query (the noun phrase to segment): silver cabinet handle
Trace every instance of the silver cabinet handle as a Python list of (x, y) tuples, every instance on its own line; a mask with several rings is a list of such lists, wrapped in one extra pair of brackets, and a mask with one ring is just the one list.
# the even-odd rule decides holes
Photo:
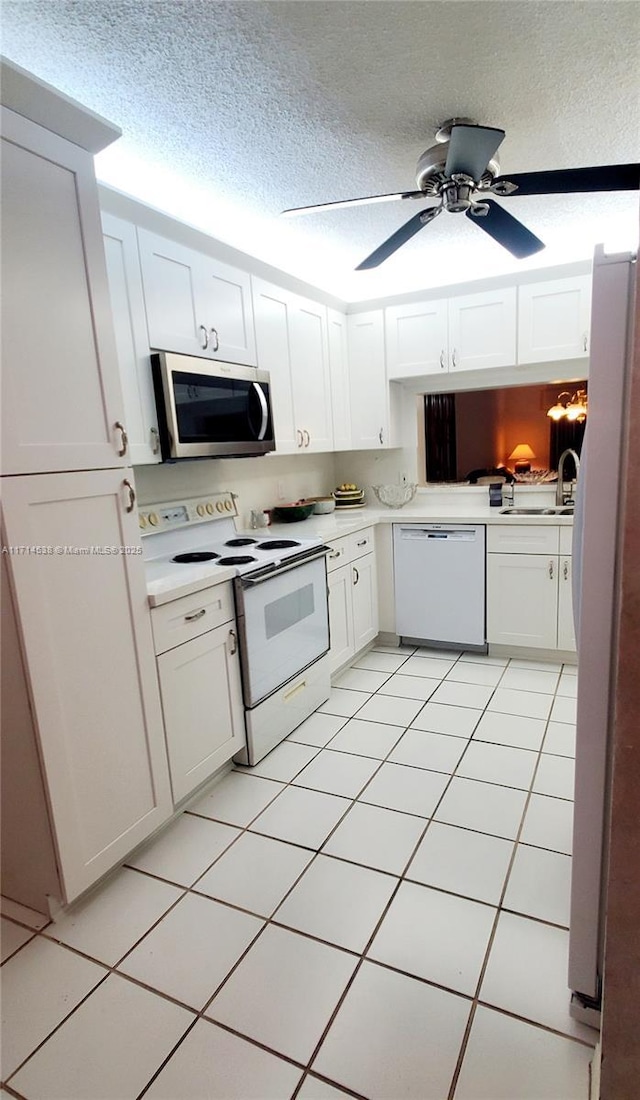
[(332, 551), (334, 552), (329, 553), (328, 557), (331, 559), (335, 559), (340, 557), (341, 556), (342, 556), (343, 551), (339, 549), (337, 550)]
[(308, 448), (310, 441), (310, 437), (309, 433), (306, 429), (303, 431), (303, 435), (305, 438), (304, 446)]
[(214, 342), (212, 350), (216, 353), (219, 349), (219, 338), (217, 330), (213, 327), (211, 327), (210, 332)]
[(303, 434), (301, 430), (297, 428), (296, 433), (298, 437), (298, 447), (302, 447), (303, 445)]
[(366, 546), (367, 544), (368, 539), (364, 539), (356, 543), (358, 547)]
[(554, 565), (553, 560), (549, 560), (548, 574), (550, 579), (553, 579), (554, 575)]
[(265, 437), (268, 424), (268, 406), (264, 392), (261, 386), (256, 382), (252, 383), (252, 384), (260, 402), (262, 418), (260, 429), (258, 433), (257, 439), (261, 441)]
[(159, 433), (157, 428), (151, 426), (150, 430), (151, 442), (151, 448), (154, 455), (158, 454), (160, 449)]
[(126, 479), (123, 480), (123, 486), (128, 490), (129, 503), (126, 507), (126, 512), (130, 514), (133, 510), (135, 505), (136, 497), (135, 491), (130, 481)]
[(452, 354), (452, 364), (455, 369), (457, 366), (457, 357), (456, 350), (454, 347)]
[(126, 454), (128, 446), (128, 435), (122, 423), (117, 420), (114, 425), (114, 428), (121, 433), (121, 447), (118, 451), (118, 456), (122, 457)]
[(201, 342), (201, 346), (204, 351), (208, 348), (209, 339), (209, 335), (206, 327), (202, 324), (198, 326), (200, 331), (202, 335)]
[(567, 560), (565, 560), (563, 566), (563, 577), (565, 581), (567, 581), (569, 576), (569, 565)]
[(205, 616), (207, 610), (203, 608), (195, 612), (184, 616), (184, 620), (187, 622), (190, 622), (198, 620)]
[(381, 426), (379, 433), (379, 439), (380, 445), (383, 445), (383, 437), (384, 439), (383, 433), (383, 429)]
[(237, 644), (237, 636), (234, 630), (229, 630), (229, 639), (231, 643), (230, 655), (234, 656), (237, 652), (238, 647)]
[(356, 567), (353, 567), (354, 580), (353, 581), (354, 586), (358, 584), (360, 578), (359, 577), (359, 573)]
[(583, 349), (586, 353), (588, 349), (588, 339), (587, 334), (584, 334), (583, 339)]
[(440, 360), (439, 358), (440, 365), (440, 367), (443, 371), (445, 368), (445, 354), (444, 349), (443, 349), (440, 354)]

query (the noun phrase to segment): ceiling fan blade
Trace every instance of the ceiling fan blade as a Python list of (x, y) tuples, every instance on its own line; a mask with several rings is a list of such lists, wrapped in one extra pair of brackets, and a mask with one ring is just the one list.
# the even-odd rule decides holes
[(545, 248), (545, 244), (521, 223), (501, 207), (497, 202), (483, 199), (481, 204), (490, 207), (485, 215), (473, 214), (473, 208), (466, 211), (466, 216), (470, 218), (472, 222), (484, 231), (517, 258), (526, 258)]
[(396, 200), (415, 199), (424, 199), (426, 194), (422, 191), (411, 191), (407, 192), (377, 195), (337, 201), (296, 208), (287, 209), (281, 212), (281, 216), (295, 216), (335, 209), (358, 206)]
[(442, 209), (439, 205), (420, 212), (412, 218), (395, 232), (356, 267), (357, 271), (375, 268), (387, 259), (404, 244), (439, 214)]
[[(640, 186), (640, 164), (635, 164), (616, 165), (535, 172), (496, 177), (491, 188), (502, 197), (514, 195), (533, 195), (626, 190), (637, 190)], [(517, 188), (503, 194), (499, 188), (504, 184), (513, 184)]]
[(449, 141), (445, 171), (446, 176), (461, 173), (469, 176), (478, 182), (487, 168), (488, 164), (505, 137), (505, 131), (501, 129), (467, 125), (454, 125), (451, 130), (451, 137)]

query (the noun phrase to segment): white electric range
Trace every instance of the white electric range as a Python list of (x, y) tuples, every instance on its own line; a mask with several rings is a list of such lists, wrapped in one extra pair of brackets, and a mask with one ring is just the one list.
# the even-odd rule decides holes
[(231, 492), (148, 505), (138, 511), (147, 579), (151, 588), (161, 586), (165, 599), (175, 581), (176, 597), (188, 583), (190, 592), (211, 587), (222, 569), (232, 570), (240, 653), (247, 740), (247, 751), (236, 757), (236, 762), (255, 764), (328, 698), (330, 689), (328, 660), (329, 636), (325, 555), (328, 549), (318, 537), (288, 539), (267, 534), (262, 529), (240, 533), (236, 528), (236, 496)]

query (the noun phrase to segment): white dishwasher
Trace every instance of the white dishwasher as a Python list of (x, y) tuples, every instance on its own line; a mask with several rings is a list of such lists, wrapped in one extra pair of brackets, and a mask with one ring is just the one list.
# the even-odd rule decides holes
[(484, 646), (486, 641), (485, 622), (485, 526), (481, 525), (409, 523), (393, 525), (396, 633), (409, 640), (448, 643), (458, 646)]

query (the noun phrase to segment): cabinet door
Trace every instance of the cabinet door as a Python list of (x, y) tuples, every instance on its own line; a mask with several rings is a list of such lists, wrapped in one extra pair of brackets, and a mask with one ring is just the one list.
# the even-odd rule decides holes
[(329, 652), (330, 672), (334, 672), (349, 660), (354, 653), (354, 630), (352, 596), (353, 579), (351, 565), (346, 565), (333, 570), (328, 576), (328, 598), (331, 647)]
[(352, 591), (355, 652), (377, 637), (378, 627), (377, 582), (375, 560), (375, 554), (371, 553), (359, 558), (350, 566), (352, 574)]
[(557, 640), (558, 648), (562, 650), (576, 651), (576, 643), (573, 614), (571, 556), (559, 558), (559, 579)]
[(291, 373), (290, 325), (292, 310), (292, 295), (278, 287), (258, 279), (252, 278), (252, 285), (256, 332), (258, 367), (270, 372), (270, 389), (277, 453), (291, 453), (300, 449), (303, 439), (300, 431), (296, 434)]
[[(64, 549), (65, 553), (31, 552), (8, 555), (26, 661), (38, 737), (66, 901), (71, 902), (169, 818), (172, 807), (144, 570), (135, 509), (128, 512), (133, 471), (112, 470), (1, 479), (7, 545)], [(111, 552), (131, 547), (134, 553)]]
[(491, 554), (487, 554), (487, 639), (489, 643), (537, 648), (555, 649), (557, 642), (558, 556), (518, 554)]
[(157, 417), (150, 361), (150, 354), (146, 325), (144, 299), (135, 225), (108, 214), (102, 214), (102, 221), (106, 261), (120, 379), (123, 395), (131, 464), (137, 465), (161, 462)]
[(525, 285), (518, 288), (518, 363), (523, 364), (580, 358), (588, 359), (589, 349), (591, 289), (591, 275), (575, 277)]
[(245, 746), (244, 717), (234, 622), (218, 627), (157, 657), (174, 802), (179, 802)]
[(331, 412), (331, 398), (328, 355), (326, 308), (318, 303), (302, 298), (295, 298), (290, 320), (291, 373), (296, 426), (302, 433), (304, 451), (329, 451), (333, 449), (333, 438)]
[(483, 292), (449, 299), (449, 335), (450, 371), (494, 368), (514, 365), (516, 361), (516, 288), (512, 288)]
[(397, 379), (432, 374), (439, 374), (448, 370), (448, 304), (446, 299), (385, 308), (385, 324), (387, 367), (387, 379)]
[(347, 316), (336, 310), (327, 309), (328, 329), (328, 341), (334, 450), (339, 451), (352, 449), (351, 432), (351, 421), (347, 335)]
[(348, 335), (352, 440), (352, 449), (378, 449), (390, 445), (389, 428), (389, 406), (385, 368), (383, 310), (378, 310), (364, 313), (348, 315)]
[(174, 242), (142, 229), (138, 229), (139, 248), (146, 312), (149, 347), (197, 356), (207, 356), (209, 347), (208, 318), (198, 314), (197, 283), (201, 275), (199, 254)]
[(196, 283), (196, 310), (199, 323), (203, 322), (208, 332), (208, 354), (215, 359), (252, 366), (256, 365), (256, 345), (251, 293), (250, 274), (201, 254), (197, 267), (198, 275)]
[(6, 109), (2, 113), (2, 353), (3, 379), (2, 473), (17, 474), (125, 466), (131, 459), (118, 455), (123, 437), (115, 425), (124, 419), (110, 309), (93, 161), (89, 153)]

